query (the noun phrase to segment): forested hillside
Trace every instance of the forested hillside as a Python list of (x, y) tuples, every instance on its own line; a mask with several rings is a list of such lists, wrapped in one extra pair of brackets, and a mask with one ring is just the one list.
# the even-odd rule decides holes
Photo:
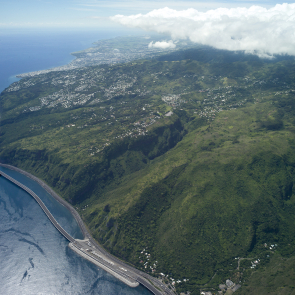
[[(28, 171), (44, 180), (64, 198), (76, 207), (96, 239), (112, 253), (137, 267), (158, 277), (163, 277), (180, 292), (189, 291), (193, 294), (199, 294), (201, 289), (217, 293), (218, 287), (228, 279), (242, 286), (235, 294), (294, 294), (294, 273), (295, 199), (293, 188), (295, 172), (295, 61), (291, 58), (264, 60), (254, 56), (204, 48), (197, 48), (124, 64), (96, 66), (66, 71), (54, 72), (21, 79), (1, 93), (1, 127), (0, 160)], [(286, 279), (271, 280), (280, 275)], [(257, 278), (262, 282), (258, 287)]]

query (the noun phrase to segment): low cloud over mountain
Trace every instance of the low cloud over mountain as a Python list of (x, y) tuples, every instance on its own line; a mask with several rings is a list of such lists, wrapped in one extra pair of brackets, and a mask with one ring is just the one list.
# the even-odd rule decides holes
[(175, 48), (176, 46), (171, 39), (170, 41), (166, 42), (168, 41), (163, 41), (159, 42), (159, 41), (154, 43), (152, 42), (149, 43), (148, 47), (151, 48), (160, 48), (162, 49)]
[[(168, 34), (175, 40), (180, 39), (189, 39), (194, 42), (215, 47), (215, 48), (231, 50), (233, 51), (240, 50), (256, 54), (262, 57), (271, 57), (276, 54), (282, 54), (295, 55), (295, 4), (279, 4), (269, 9), (258, 6), (253, 6), (249, 8), (220, 8), (203, 12), (194, 9), (190, 9), (179, 11), (168, 8), (154, 10), (144, 15), (140, 14), (127, 16), (121, 15), (117, 15), (110, 18), (114, 21), (130, 27), (141, 28), (145, 30)], [(158, 43), (152, 44), (154, 46)]]

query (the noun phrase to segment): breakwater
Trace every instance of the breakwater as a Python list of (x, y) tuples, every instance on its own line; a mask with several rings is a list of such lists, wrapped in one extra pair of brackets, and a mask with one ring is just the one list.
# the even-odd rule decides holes
[(41, 187), (42, 187), (55, 199), (61, 204), (69, 210), (77, 222), (81, 230), (84, 237), (85, 238), (87, 238), (91, 236), (91, 235), (85, 225), (77, 211), (68, 203), (57, 194), (46, 184), (38, 178), (31, 174), (23, 170), (13, 166), (5, 164), (0, 164), (0, 166), (13, 170), (24, 175), (38, 183)]
[(70, 211), (76, 220), (84, 236), (84, 240), (78, 240), (73, 238), (62, 228), (51, 214), (39, 197), (31, 190), (5, 173), (0, 170), (0, 174), (26, 191), (36, 200), (53, 224), (59, 231), (63, 235), (70, 241), (69, 247), (81, 256), (95, 264), (99, 267), (105, 270), (130, 287), (135, 287), (141, 284), (151, 292), (156, 295), (174, 295), (175, 293), (159, 280), (123, 262), (109, 253), (94, 240), (86, 227), (77, 211), (69, 204), (59, 196), (47, 185), (41, 180), (27, 172), (13, 166), (0, 163), (1, 166), (20, 173), (35, 181), (41, 186), (60, 203)]
[[(103, 259), (103, 256), (99, 257), (94, 256), (89, 254), (86, 249), (84, 243), (89, 244), (89, 239), (83, 240), (76, 240), (66, 232), (60, 224), (56, 220), (42, 201), (33, 191), (12, 177), (8, 175), (2, 171), (0, 171), (0, 176), (5, 178), (21, 188), (33, 197), (47, 216), (51, 222), (60, 233), (70, 242), (69, 247), (76, 252), (76, 253), (90, 261), (111, 274), (118, 279), (127, 285), (131, 287), (136, 287), (140, 284), (136, 280), (129, 275), (119, 271), (114, 267), (110, 267), (105, 263), (105, 259)], [(111, 266), (115, 264), (113, 262)]]
[(0, 176), (4, 177), (24, 190), (28, 193), (35, 199), (47, 216), (51, 222), (56, 228), (65, 238), (71, 242), (73, 242), (76, 240), (70, 236), (59, 224), (47, 208), (40, 198), (30, 189), (21, 183), (16, 180), (5, 173), (1, 171), (0, 174)]

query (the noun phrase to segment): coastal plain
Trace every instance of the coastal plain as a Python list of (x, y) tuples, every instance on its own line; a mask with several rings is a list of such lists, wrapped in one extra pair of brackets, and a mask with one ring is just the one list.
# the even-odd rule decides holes
[[(235, 294), (292, 294), (294, 287), (291, 282), (294, 278), (293, 268), (295, 223), (294, 214), (295, 198), (293, 194), (295, 131), (295, 78), (294, 58), (280, 57), (273, 60), (262, 60), (255, 56), (218, 50), (207, 47), (197, 46), (169, 52), (157, 52), (145, 59), (97, 65), (91, 65), (27, 75), (1, 92), (1, 161), (23, 169), (42, 179), (76, 208), (96, 240), (111, 253), (151, 275), (159, 278), (177, 292), (231, 292), (233, 285), (227, 286), (228, 291), (219, 288), (229, 279), (236, 287)], [(270, 275), (274, 269), (280, 269), (276, 275), (285, 279), (275, 280), (269, 285)], [(256, 286), (259, 276), (264, 287)], [(114, 50), (120, 50), (120, 44), (116, 41)]]

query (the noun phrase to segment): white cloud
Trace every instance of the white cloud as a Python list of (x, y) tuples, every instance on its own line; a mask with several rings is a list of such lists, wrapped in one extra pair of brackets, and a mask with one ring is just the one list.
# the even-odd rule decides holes
[(215, 47), (221, 49), (234, 50), (242, 50), (262, 56), (271, 56), (275, 54), (286, 54), (295, 55), (295, 4), (279, 4), (269, 9), (258, 6), (252, 6), (249, 8), (220, 8), (203, 12), (191, 8), (186, 10), (179, 11), (167, 8), (154, 10), (146, 14), (140, 14), (127, 16), (121, 15), (117, 15), (110, 18), (112, 20), (126, 26), (140, 28), (149, 31), (154, 31), (160, 33), (169, 34), (174, 40), (181, 39), (189, 39), (194, 42)]
[(148, 47), (151, 48), (155, 48), (168, 49), (172, 48), (172, 49), (176, 47), (176, 46), (171, 39), (170, 41), (166, 42), (168, 41), (163, 41), (159, 42), (159, 41), (154, 43), (152, 42), (149, 43)]

